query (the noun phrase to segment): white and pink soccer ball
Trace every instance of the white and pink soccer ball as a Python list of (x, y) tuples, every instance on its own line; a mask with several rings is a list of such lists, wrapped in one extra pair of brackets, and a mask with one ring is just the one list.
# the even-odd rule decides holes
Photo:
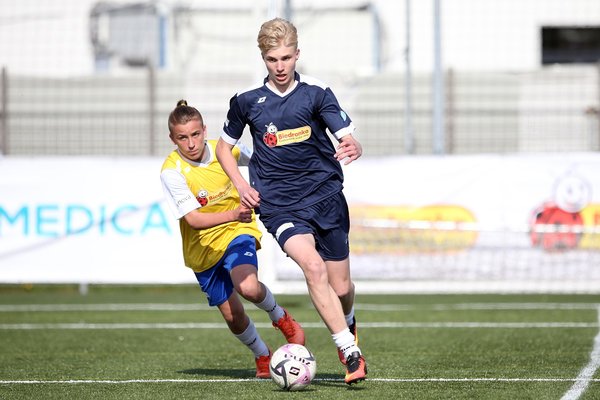
[(316, 361), (314, 355), (304, 346), (297, 344), (285, 344), (278, 349), (272, 354), (269, 368), (272, 380), (282, 389), (289, 391), (297, 391), (306, 388), (314, 378), (316, 373)]

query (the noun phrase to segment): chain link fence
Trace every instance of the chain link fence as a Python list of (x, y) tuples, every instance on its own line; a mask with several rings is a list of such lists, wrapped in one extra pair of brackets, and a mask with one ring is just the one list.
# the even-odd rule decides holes
[[(162, 156), (172, 148), (167, 132), (166, 119), (179, 98), (185, 98), (203, 113), (212, 139), (219, 136), (231, 95), (265, 75), (254, 38), (261, 21), (267, 19), (266, 2), (230, 2), (209, 6), (200, 1), (146, 3), (61, 0), (42, 4), (30, 1), (0, 6), (0, 155), (8, 156), (71, 155), (82, 156), (109, 155)], [(596, 1), (575, 0), (566, 10), (561, 2), (550, 0), (542, 10), (534, 0), (508, 1), (503, 3), (464, 0), (442, 3), (443, 50), (448, 60), (443, 72), (444, 106), (444, 154), (600, 151), (600, 22), (600, 7)], [(430, 10), (422, 11), (425, 2), (413, 2), (413, 14), (389, 15), (390, 2), (356, 2), (323, 4), (300, 0), (290, 2), (292, 19), (299, 28), (301, 53), (298, 71), (318, 77), (330, 85), (357, 126), (366, 157), (405, 154), (433, 154), (434, 96), (432, 66), (416, 51), (432, 45), (421, 38), (433, 32)], [(409, 52), (409, 43), (415, 56), (415, 72), (410, 74), (398, 50)], [(410, 43), (396, 27), (411, 22), (414, 36)], [(477, 49), (460, 58), (457, 54), (470, 45)], [(497, 16), (494, 27), (484, 26), (492, 14)], [(521, 64), (528, 67), (514, 68), (519, 59), (534, 60)]]

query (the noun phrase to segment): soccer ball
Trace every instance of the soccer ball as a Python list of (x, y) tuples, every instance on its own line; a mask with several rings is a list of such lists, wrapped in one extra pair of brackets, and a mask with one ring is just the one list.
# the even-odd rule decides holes
[(272, 354), (269, 367), (272, 380), (282, 389), (289, 391), (296, 391), (304, 389), (309, 385), (315, 376), (316, 372), (316, 361), (314, 355), (304, 346), (297, 344), (285, 344)]

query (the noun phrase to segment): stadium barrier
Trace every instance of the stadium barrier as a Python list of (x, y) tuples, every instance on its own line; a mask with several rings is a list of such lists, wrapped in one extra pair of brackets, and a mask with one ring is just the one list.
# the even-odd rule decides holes
[[(394, 157), (374, 159), (364, 158), (346, 167), (345, 193), (350, 207), (352, 228), (350, 233), (352, 274), (361, 292), (577, 292), (600, 293), (600, 155), (596, 153), (563, 153), (555, 154)], [(195, 283), (194, 276), (183, 264), (178, 227), (163, 199), (159, 176), (162, 158), (10, 157), (0, 159), (0, 283), (157, 284)], [(301, 272), (283, 253), (269, 235), (265, 235), (259, 256), (261, 278), (277, 292), (302, 292), (305, 286)]]

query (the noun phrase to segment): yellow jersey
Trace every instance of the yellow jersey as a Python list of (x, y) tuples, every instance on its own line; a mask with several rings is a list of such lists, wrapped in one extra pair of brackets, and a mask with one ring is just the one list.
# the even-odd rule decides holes
[[(216, 158), (216, 140), (207, 140), (205, 150), (209, 152), (208, 161), (204, 163), (187, 160), (176, 150), (170, 153), (162, 165), (161, 180), (167, 202), (175, 217), (179, 219), (184, 261), (186, 266), (190, 268), (195, 272), (201, 272), (214, 266), (222, 257), (231, 241), (239, 235), (246, 234), (253, 236), (256, 240), (257, 251), (260, 247), (260, 241), (262, 234), (257, 225), (255, 214), (250, 224), (235, 221), (200, 230), (194, 229), (187, 223), (183, 217), (190, 212), (216, 213), (236, 209), (240, 203), (239, 194)], [(235, 158), (239, 160), (240, 150), (234, 146), (233, 153)]]

